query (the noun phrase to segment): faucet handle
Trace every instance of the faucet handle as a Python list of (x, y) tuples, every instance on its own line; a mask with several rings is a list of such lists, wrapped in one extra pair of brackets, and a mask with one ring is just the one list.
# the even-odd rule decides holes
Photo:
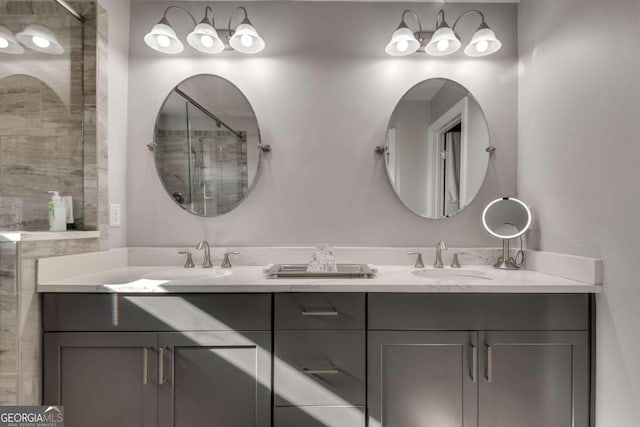
[(463, 252), (459, 253), (454, 253), (451, 265), (451, 268), (461, 268), (461, 265), (459, 259), (459, 255), (467, 255), (467, 253)]
[(185, 251), (178, 251), (179, 254), (183, 255), (187, 255), (186, 261), (184, 265), (184, 268), (194, 268), (195, 266), (193, 262), (192, 255), (190, 251)]
[(226, 251), (224, 255), (224, 257), (223, 261), (221, 265), (221, 268), (231, 268), (232, 266), (230, 260), (230, 255), (237, 255), (241, 253), (238, 251)]
[(417, 251), (411, 251), (407, 253), (410, 255), (417, 255), (417, 259), (415, 264), (414, 267), (417, 268), (424, 268), (425, 266), (423, 262), (422, 255), (423, 254)]

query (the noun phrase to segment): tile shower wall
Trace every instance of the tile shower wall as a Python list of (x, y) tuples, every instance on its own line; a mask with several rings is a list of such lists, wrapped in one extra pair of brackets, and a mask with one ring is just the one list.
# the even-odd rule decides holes
[(0, 242), (0, 405), (27, 405), (40, 404), (42, 392), (41, 315), (41, 297), (36, 291), (36, 259), (44, 257), (68, 255), (99, 250), (100, 243), (98, 239), (21, 242)]
[(83, 181), (83, 138), (82, 125), (83, 119), (82, 68), (82, 25), (54, 2), (28, 2), (2, 1), (0, 5), (0, 23), (14, 32), (19, 32), (30, 24), (41, 24), (52, 30), (65, 50), (65, 54), (58, 56), (47, 55), (27, 49), (24, 55), (3, 55), (0, 64), (0, 228), (7, 229), (47, 230), (48, 226), (47, 202), (50, 197), (45, 191), (55, 190), (74, 198), (74, 214), (78, 227), (82, 228), (84, 202)]
[[(0, 201), (6, 188), (14, 189), (20, 198), (31, 191), (37, 194), (36, 185), (51, 184), (44, 175), (63, 176), (64, 185), (71, 181), (84, 192), (84, 197), (77, 200), (86, 228), (101, 230), (101, 239), (22, 242), (0, 242), (0, 404), (41, 404), (41, 343), (40, 296), (36, 291), (36, 258), (95, 251), (107, 248), (109, 243), (108, 225), (107, 150), (107, 13), (93, 2), (71, 3), (84, 17), (85, 44), (72, 50), (84, 51), (84, 56), (56, 70), (56, 64), (42, 59), (41, 55), (29, 53), (21, 57), (25, 63), (5, 60), (0, 65), (0, 89), (8, 81), (10, 89), (0, 90), (0, 114), (4, 115), (0, 124), (0, 130), (14, 128), (23, 121), (18, 138), (31, 137), (38, 145), (5, 145), (4, 133), (0, 133), (0, 166), (7, 166), (17, 174), (22, 174), (21, 180), (15, 180), (15, 174), (2, 175), (0, 183)], [(42, 217), (37, 209), (46, 205), (47, 197), (37, 208), (25, 203), (17, 204), (22, 210), (8, 208), (0, 202), (0, 218), (4, 221), (9, 214), (10, 224), (0, 223), (1, 228), (46, 228), (46, 209)], [(0, 2), (0, 19), (11, 13), (17, 15), (42, 14), (55, 17), (63, 10), (52, 2)], [(69, 116), (80, 117), (79, 129), (73, 129), (76, 143), (74, 150), (68, 150), (64, 133), (60, 135), (61, 129), (71, 131)], [(74, 174), (66, 167), (67, 162), (75, 164)], [(83, 81), (70, 77), (84, 74)], [(6, 123), (7, 115), (14, 119), (13, 123)], [(84, 95), (84, 103), (74, 100)], [(16, 149), (12, 152), (6, 151), (7, 147)], [(64, 36), (59, 38), (66, 47)], [(49, 155), (49, 163), (43, 158)], [(37, 218), (28, 222), (24, 219)]]
[[(166, 5), (156, 2), (134, 1), (131, 10), (129, 76), (129, 116), (128, 147), (128, 245), (191, 245), (204, 237), (219, 246), (296, 246), (322, 242), (350, 246), (429, 246), (441, 239), (454, 246), (494, 246), (498, 243), (482, 230), (481, 211), (492, 198), (516, 194), (517, 93), (517, 4), (302, 2), (252, 2), (248, 7), (250, 18), (267, 43), (265, 51), (255, 57), (228, 52), (214, 58), (200, 54), (187, 46), (181, 55), (162, 55), (146, 47), (142, 37), (160, 19)], [(172, 88), (189, 76), (201, 73), (217, 74), (236, 84), (254, 107), (264, 142), (274, 149), (265, 157), (254, 189), (238, 208), (218, 218), (198, 218), (177, 207), (162, 187), (146, 144), (152, 141), (157, 112)], [(445, 221), (425, 220), (406, 209), (393, 193), (386, 176), (383, 158), (374, 154), (374, 147), (385, 142), (386, 126), (397, 102), (412, 85), (433, 76), (455, 79), (471, 91), (485, 111), (496, 151), (489, 166), (486, 180), (474, 202), (460, 214)], [(432, 28), (440, 7), (444, 7), (450, 20), (469, 7), (479, 7), (504, 44), (500, 53), (485, 59), (471, 59), (460, 53), (444, 60), (418, 55), (407, 58), (391, 58), (383, 51), (405, 8), (415, 9), (423, 18), (425, 27)], [(460, 22), (460, 34), (466, 42), (478, 25), (477, 18), (470, 17)], [(224, 21), (237, 3), (215, 2), (215, 13)], [(200, 17), (207, 2), (175, 2)], [(189, 19), (175, 19), (178, 34), (188, 34)]]

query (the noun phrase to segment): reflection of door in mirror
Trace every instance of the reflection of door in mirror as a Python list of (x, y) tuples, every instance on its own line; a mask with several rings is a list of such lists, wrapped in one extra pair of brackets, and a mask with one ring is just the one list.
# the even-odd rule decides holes
[(451, 108), (435, 119), (428, 129), (427, 154), (429, 158), (428, 181), (433, 183), (427, 187), (427, 214), (433, 218), (446, 218), (456, 213), (467, 204), (466, 195), (468, 194), (466, 173), (468, 142), (468, 120), (469, 102), (468, 97), (465, 97)]
[(441, 162), (442, 182), (441, 199), (440, 203), (443, 209), (442, 214), (443, 217), (448, 217), (457, 212), (460, 208), (460, 170), (461, 148), (461, 138), (462, 128), (461, 123), (458, 123), (444, 134), (441, 140)]

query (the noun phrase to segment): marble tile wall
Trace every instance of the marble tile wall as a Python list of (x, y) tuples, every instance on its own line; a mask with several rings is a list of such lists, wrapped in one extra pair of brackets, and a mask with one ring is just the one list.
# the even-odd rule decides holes
[[(62, 240), (23, 242), (17, 243), (17, 262), (19, 266), (18, 274), (19, 278), (16, 299), (9, 303), (16, 303), (10, 319), (18, 324), (15, 329), (17, 345), (15, 355), (17, 367), (17, 386), (15, 397), (18, 404), (40, 404), (42, 396), (42, 354), (41, 341), (42, 337), (41, 318), (41, 296), (36, 291), (36, 263), (38, 258), (98, 251), (100, 247), (100, 239), (79, 239), (75, 240)], [(0, 391), (0, 401), (2, 395)]]
[(74, 196), (74, 211), (79, 229), (100, 230), (100, 239), (87, 239), (0, 243), (0, 405), (41, 403), (42, 336), (40, 295), (36, 293), (36, 258), (95, 251), (108, 248), (107, 130), (107, 15), (103, 8), (93, 2), (69, 2), (85, 18), (84, 30), (68, 13), (52, 1), (0, 1), (0, 25), (5, 25), (13, 31), (20, 31), (27, 21), (45, 16), (50, 29), (65, 24), (75, 28), (67, 33), (61, 30), (60, 42), (70, 51), (70, 61), (64, 61), (66, 69), (57, 76), (54, 68), (41, 60), (41, 54), (28, 52), (20, 59), (29, 61), (34, 74), (40, 67), (55, 80), (49, 85), (39, 78), (14, 72), (18, 67), (4, 58), (0, 68), (0, 229), (44, 230), (48, 227), (46, 207), (49, 196), (41, 192), (55, 189)]
[(3, 55), (0, 67), (0, 228), (11, 229), (44, 230), (48, 228), (47, 203), (50, 197), (45, 191), (55, 190), (74, 197), (74, 212), (78, 226), (82, 227), (83, 208), (82, 85), (82, 25), (52, 2), (29, 2), (1, 1), (0, 6), (0, 23), (15, 32), (23, 30), (27, 25), (35, 23), (41, 24), (52, 30), (65, 50), (64, 54), (55, 57), (27, 49), (23, 55)]

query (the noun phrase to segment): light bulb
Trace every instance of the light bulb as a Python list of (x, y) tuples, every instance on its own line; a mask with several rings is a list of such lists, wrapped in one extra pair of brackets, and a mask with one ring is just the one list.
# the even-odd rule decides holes
[(409, 44), (407, 40), (401, 39), (403, 40), (398, 41), (396, 47), (397, 45), (397, 49), (399, 52), (403, 52), (407, 51)]
[(437, 49), (442, 52), (446, 51), (449, 47), (449, 41), (445, 39), (441, 40), (440, 39), (437, 43)]
[(0, 49), (3, 49), (8, 47), (9, 46), (9, 42), (5, 39), (1, 37), (0, 38)]
[(482, 53), (486, 52), (489, 47), (489, 43), (486, 40), (482, 40), (476, 44), (476, 50), (481, 53)]
[(50, 45), (50, 41), (41, 37), (37, 36), (34, 36), (32, 39), (33, 42), (36, 46), (45, 49), (43, 48), (48, 48)]
[(251, 35), (243, 34), (245, 35), (242, 35), (240, 40), (243, 46), (247, 47), (248, 48), (252, 46), (253, 44), (253, 37), (249, 36)]
[(201, 43), (204, 47), (209, 48), (213, 46), (214, 42), (212, 37), (208, 35), (203, 35), (200, 40)]
[(157, 38), (157, 42), (159, 46), (165, 48), (170, 46), (171, 43), (170, 38), (164, 35), (158, 35)]

